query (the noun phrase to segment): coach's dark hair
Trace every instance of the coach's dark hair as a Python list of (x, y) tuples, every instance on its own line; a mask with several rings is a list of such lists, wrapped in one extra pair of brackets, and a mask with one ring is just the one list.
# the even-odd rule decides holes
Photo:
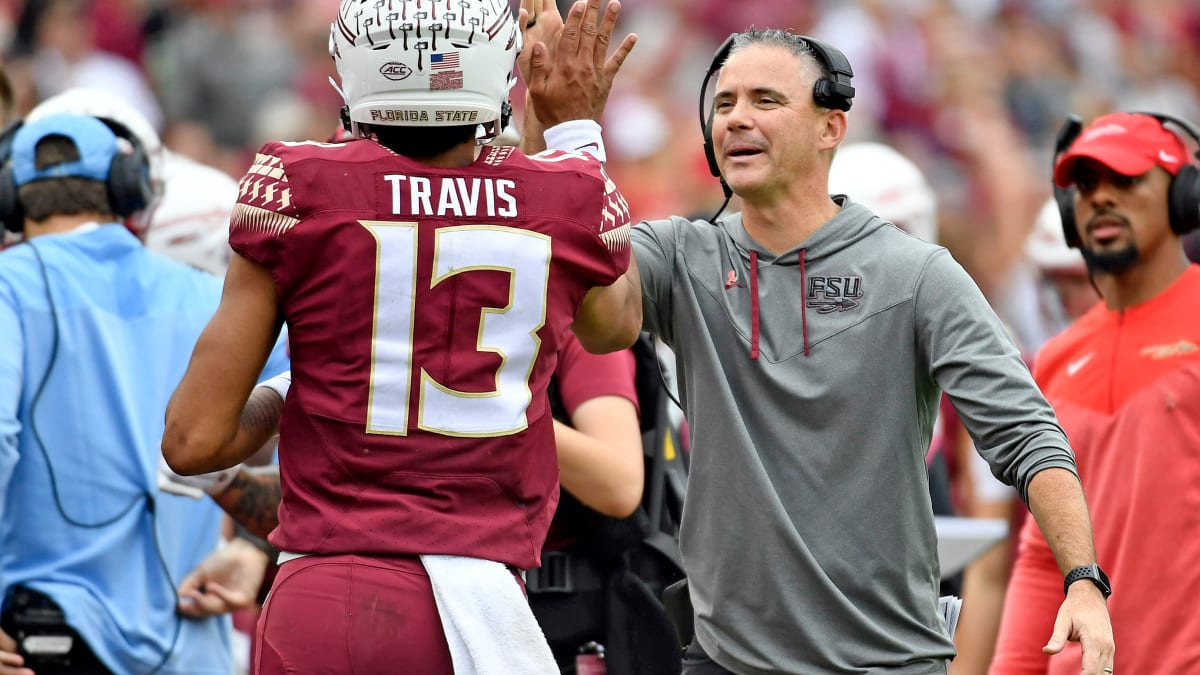
[(751, 28), (743, 32), (735, 34), (730, 50), (729, 56), (736, 54), (748, 47), (757, 44), (782, 47), (814, 66), (821, 77), (829, 77), (833, 74), (828, 65), (814, 50), (809, 37), (791, 33), (784, 30), (771, 28), (760, 29), (756, 28)]
[[(91, 213), (97, 214), (108, 220), (115, 219), (108, 196), (106, 183), (99, 181), (75, 177), (42, 179), (27, 183), (18, 188), (18, 196), (26, 219), (36, 222), (44, 221), (52, 216)], [(51, 134), (39, 141), (35, 149), (34, 163), (38, 170), (69, 162), (78, 161), (81, 156), (75, 144), (66, 136)]]
[(364, 125), (369, 134), (374, 136), (382, 145), (403, 156), (416, 159), (424, 159), (438, 155), (475, 138), (478, 125), (463, 125), (442, 127), (383, 125)]

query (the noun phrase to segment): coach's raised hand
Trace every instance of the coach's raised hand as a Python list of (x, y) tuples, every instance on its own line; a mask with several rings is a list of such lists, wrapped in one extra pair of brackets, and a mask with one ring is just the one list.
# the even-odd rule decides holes
[(518, 56), (517, 65), (521, 79), (527, 86), (531, 79), (531, 57), (534, 45), (540, 42), (550, 46), (563, 28), (563, 19), (558, 9), (556, 0), (521, 0), (519, 12), (519, 26), (521, 31), (523, 48)]
[[(600, 119), (614, 79), (636, 42), (637, 35), (627, 35), (610, 56), (608, 51), (621, 6), (617, 0), (609, 2), (599, 21), (601, 0), (579, 0), (572, 7), (564, 23), (545, 41), (547, 30), (537, 30), (543, 20), (550, 29), (558, 11), (546, 11), (543, 3), (542, 11), (526, 19), (526, 35), (533, 43), (526, 43), (530, 58), (526, 81), (532, 103), (541, 122), (547, 127), (575, 119)], [(523, 3), (521, 16), (528, 16), (530, 8)], [(542, 0), (527, 0), (532, 5)]]

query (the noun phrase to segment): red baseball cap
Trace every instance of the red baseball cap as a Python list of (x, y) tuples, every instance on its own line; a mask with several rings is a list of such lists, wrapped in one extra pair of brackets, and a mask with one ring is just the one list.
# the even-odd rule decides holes
[(1060, 187), (1069, 187), (1074, 181), (1073, 172), (1079, 158), (1088, 158), (1098, 161), (1119, 174), (1127, 176), (1141, 175), (1157, 165), (1174, 175), (1189, 161), (1186, 148), (1179, 137), (1164, 127), (1159, 120), (1149, 115), (1117, 112), (1096, 118), (1057, 160), (1054, 167), (1054, 182)]

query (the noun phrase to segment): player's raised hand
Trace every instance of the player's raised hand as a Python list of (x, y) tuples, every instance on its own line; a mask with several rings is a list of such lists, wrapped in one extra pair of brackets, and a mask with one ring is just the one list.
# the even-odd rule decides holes
[(631, 34), (626, 36), (610, 56), (608, 52), (616, 22), (620, 14), (621, 6), (617, 0), (610, 0), (601, 17), (601, 0), (578, 0), (572, 7), (561, 28), (549, 42), (539, 41), (531, 45), (530, 75), (527, 81), (531, 100), (542, 123), (547, 127), (572, 119), (600, 119), (615, 77), (636, 43), (637, 35)]

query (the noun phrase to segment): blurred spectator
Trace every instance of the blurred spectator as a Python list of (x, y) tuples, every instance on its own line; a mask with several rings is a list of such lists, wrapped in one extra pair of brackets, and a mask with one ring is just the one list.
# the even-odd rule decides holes
[(285, 29), (289, 15), (269, 4), (256, 4), (251, 0), (199, 0), (189, 12), (180, 14), (177, 21), (168, 24), (151, 48), (154, 54), (152, 71), (166, 110), (173, 124), (194, 124), (205, 131), (214, 145), (220, 148), (243, 148), (251, 145), (253, 122), (266, 96), (275, 91), (289, 87), (296, 72), (297, 57)]
[(1072, 73), (1067, 66), (1062, 45), (1055, 37), (1053, 26), (1046, 24), (1030, 11), (1015, 9), (1001, 13), (997, 41), (998, 50), (1004, 69), (1001, 97), (1015, 125), (1029, 147), (1045, 147), (1051, 143), (1059, 122), (1067, 111), (1070, 102), (1064, 99), (1062, 92), (1070, 90)]
[(126, 99), (157, 129), (163, 126), (163, 112), (146, 78), (137, 65), (128, 60), (96, 47), (95, 36), (108, 26), (93, 24), (87, 0), (45, 0), (26, 4), (26, 11), (33, 14), (32, 72), (38, 96), (45, 98), (74, 87), (83, 87), (110, 92)]
[(6, 127), (18, 117), (17, 110), (16, 93), (5, 69), (0, 68), (0, 128)]

